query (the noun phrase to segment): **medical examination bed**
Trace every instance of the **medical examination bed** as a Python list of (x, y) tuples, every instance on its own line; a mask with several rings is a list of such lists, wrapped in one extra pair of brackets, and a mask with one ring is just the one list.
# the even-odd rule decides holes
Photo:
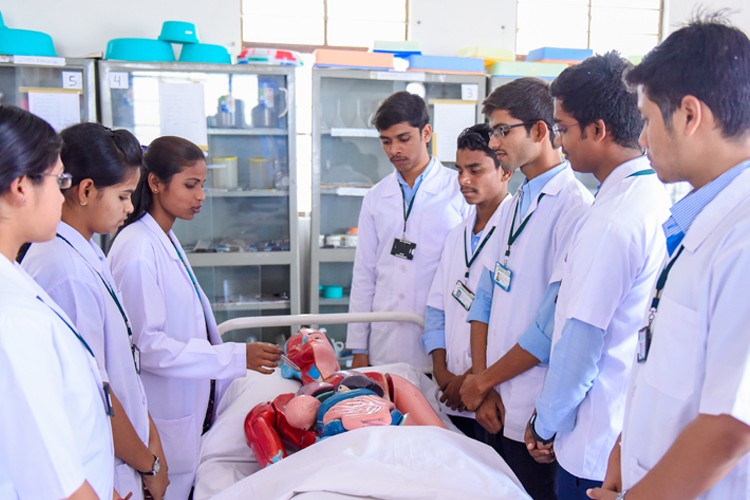
[[(508, 467), (492, 448), (467, 437), (456, 430), (440, 407), (436, 384), (422, 373), (406, 364), (400, 363), (367, 369), (400, 375), (419, 387), (451, 431), (434, 427), (398, 426), (363, 428), (328, 438), (262, 470), (244, 439), (243, 424), (246, 414), (257, 404), (272, 400), (281, 393), (296, 392), (301, 383), (283, 378), (278, 369), (270, 376), (248, 371), (247, 377), (236, 380), (227, 388), (217, 410), (217, 417), (210, 431), (203, 436), (193, 499), (314, 499), (373, 498), (396, 499), (491, 499), (529, 499)], [(405, 313), (387, 314), (366, 313), (362, 314), (342, 314), (258, 317), (233, 319), (218, 326), (222, 334), (237, 329), (308, 324), (327, 325), (337, 323), (383, 321), (410, 321), (422, 324), (421, 316)]]

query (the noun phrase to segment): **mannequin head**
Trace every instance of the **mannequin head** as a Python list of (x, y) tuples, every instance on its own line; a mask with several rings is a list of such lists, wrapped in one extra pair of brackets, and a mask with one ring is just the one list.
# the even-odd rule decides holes
[(287, 340), (284, 347), (284, 355), (296, 366), (291, 366), (287, 363), (282, 366), (282, 376), (299, 380), (304, 384), (326, 379), (340, 369), (333, 346), (325, 334), (317, 330), (303, 328)]

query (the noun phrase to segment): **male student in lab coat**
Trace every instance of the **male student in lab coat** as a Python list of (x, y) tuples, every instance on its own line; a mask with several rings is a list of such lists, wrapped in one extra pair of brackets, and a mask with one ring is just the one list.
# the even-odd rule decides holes
[(638, 102), (646, 123), (640, 140), (663, 182), (688, 181), (695, 189), (671, 209), (671, 216), (663, 226), (670, 255), (662, 265), (661, 276), (649, 298), (649, 311), (642, 318), (637, 358), (629, 386), (621, 444), (613, 446), (604, 485), (589, 494), (591, 498), (622, 499), (682, 498), (723, 499), (747, 498), (750, 493), (750, 343), (750, 312), (745, 295), (750, 274), (750, 51), (748, 36), (715, 16), (703, 21), (695, 21), (674, 33), (652, 51), (625, 78), (637, 90)]
[[(577, 222), (593, 200), (592, 194), (575, 178), (569, 163), (561, 159), (560, 152), (553, 144), (553, 103), (548, 84), (536, 78), (521, 78), (495, 89), (484, 102), (484, 113), (488, 117), (492, 131), (489, 143), (504, 168), (520, 171), (527, 177), (499, 217), (493, 246), (485, 251), (489, 257), (477, 289), (475, 302), (468, 316), (472, 346), (471, 359), (473, 374), (482, 373), (512, 348), (527, 328), (532, 324), (556, 264), (561, 258)], [(529, 455), (524, 442), (525, 426), (544, 381), (545, 368), (540, 366), (509, 380), (496, 380), (486, 374), (467, 378), (468, 391), (476, 395), (467, 407), (477, 410), (477, 420), (493, 437), (490, 443), (503, 457), (530, 494), (537, 499), (554, 498), (555, 466), (548, 464), (539, 464)], [(479, 378), (483, 382), (482, 391), (475, 389)]]
[[(380, 181), (364, 197), (358, 223), (359, 239), (355, 258), (349, 312), (380, 312), (397, 311), (424, 314), (428, 292), (436, 270), (445, 238), (449, 231), (461, 222), (468, 209), (460, 192), (455, 172), (442, 166), (441, 162), (428, 154), (427, 145), (432, 135), (426, 104), (421, 97), (402, 91), (388, 97), (376, 111), (373, 122), (378, 131), (384, 151), (395, 168), (394, 172)], [(420, 369), (429, 370), (432, 364), (420, 345), (421, 327), (408, 323), (349, 324), (346, 345), (354, 351), (353, 367), (396, 362), (407, 362)]]
[(511, 201), (506, 189), (513, 170), (500, 164), (495, 152), (489, 147), (491, 128), (483, 123), (465, 129), (459, 136), (457, 142), (456, 165), (461, 192), (468, 203), (476, 210), (448, 234), (437, 270), (429, 292), (425, 317), (425, 331), (421, 339), (426, 353), (432, 357), (433, 377), (442, 392), (441, 400), (451, 421), (466, 435), (484, 442), (484, 431), (476, 421), (473, 412), (466, 412), (458, 394), (462, 383), (472, 366), (469, 337), (469, 325), (465, 319), (471, 309), (481, 272), (493, 261), (500, 229), (498, 225), (503, 205)]
[(520, 342), (535, 358), (550, 362), (544, 385), (526, 429), (526, 442), (532, 456), (543, 462), (557, 459), (557, 493), (560, 500), (586, 498), (586, 489), (601, 484), (606, 468), (607, 457), (621, 430), (626, 389), (644, 309), (666, 250), (661, 224), (668, 217), (669, 197), (637, 142), (643, 125), (634, 95), (629, 93), (622, 80), (623, 72), (631, 65), (615, 52), (592, 57), (563, 71), (550, 88), (555, 101), (555, 124), (563, 150), (575, 171), (592, 173), (601, 184), (593, 204), (579, 223), (560, 265), (558, 293), (541, 309), (555, 314), (539, 321), (541, 325), (553, 325), (551, 340), (541, 328), (529, 333), (534, 339)]

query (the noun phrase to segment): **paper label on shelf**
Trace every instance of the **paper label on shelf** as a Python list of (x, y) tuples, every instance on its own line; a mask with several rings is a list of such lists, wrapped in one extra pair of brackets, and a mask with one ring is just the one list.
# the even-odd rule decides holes
[(66, 89), (83, 89), (82, 81), (83, 77), (81, 72), (76, 72), (62, 71), (62, 87)]
[(461, 95), (462, 100), (471, 101), (475, 102), (478, 100), (479, 88), (479, 84), (461, 84)]
[(159, 82), (160, 119), (160, 135), (178, 136), (189, 140), (204, 150), (208, 150), (208, 138), (205, 105), (204, 88), (201, 83), (179, 83)]
[(127, 72), (109, 72), (109, 84), (111, 89), (129, 89), (129, 78)]
[(13, 56), (13, 62), (17, 64), (41, 65), (48, 66), (65, 66), (65, 58), (59, 57), (31, 56)]
[(378, 131), (374, 129), (364, 128), (331, 128), (330, 133), (332, 137), (378, 137), (379, 135)]
[(336, 194), (340, 196), (355, 196), (362, 197), (366, 195), (370, 188), (345, 187), (340, 187), (336, 189)]
[(380, 71), (378, 72), (371, 72), (369, 76), (373, 79), (379, 80), (418, 81), (423, 82), (426, 78), (425, 73), (421, 72), (392, 72)]
[(45, 120), (58, 132), (68, 126), (75, 124), (80, 123), (81, 119), (80, 110), (80, 96), (77, 90), (64, 91), (56, 88), (57, 91), (49, 92), (29, 92), (28, 97), (29, 111)]
[(455, 162), (456, 146), (456, 140), (459, 134), (466, 128), (476, 124), (476, 102), (466, 101), (444, 100), (431, 100), (430, 104), (434, 105), (434, 130), (432, 142), (433, 155), (444, 162)]

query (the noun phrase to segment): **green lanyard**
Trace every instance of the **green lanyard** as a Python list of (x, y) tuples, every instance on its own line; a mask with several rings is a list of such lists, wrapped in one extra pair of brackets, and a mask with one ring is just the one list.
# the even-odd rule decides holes
[(479, 255), (485, 245), (492, 235), (495, 229), (495, 226), (493, 226), (488, 233), (472, 256), (472, 257), (469, 261), (468, 254), (468, 250), (466, 242), (467, 238), (466, 231), (466, 227), (464, 230), (464, 252), (465, 262), (466, 266), (465, 279), (469, 280), (469, 274), (471, 266)]
[[(507, 265), (511, 251), (511, 246), (521, 234), (534, 212), (528, 215), (521, 224), (517, 231), (514, 234), (513, 230), (520, 205), (520, 198), (517, 203), (514, 211), (514, 215), (511, 223), (505, 256), (504, 266), (508, 266)], [(537, 207), (541, 200), (545, 195), (545, 193), (541, 193), (537, 200)]]
[(91, 266), (84, 256), (80, 252), (71, 242), (58, 233), (56, 236), (70, 246), (98, 276), (107, 291), (114, 302), (125, 324), (129, 340), (131, 351), (136, 367), (136, 371), (140, 373), (140, 368), (135, 360), (136, 356), (135, 352), (136, 350), (134, 342), (132, 328), (129, 319), (114, 290), (111, 286), (99, 272)]
[(180, 260), (188, 275), (196, 293), (200, 301), (202, 302), (201, 296), (198, 287), (196, 280), (185, 261), (179, 250), (175, 244), (170, 237), (170, 242), (171, 242)]
[(403, 187), (399, 181), (399, 187), (401, 191), (402, 195), (404, 221), (402, 239), (405, 238), (407, 223), (409, 217), (418, 191), (419, 187), (421, 187), (421, 183), (417, 186), (412, 194), (412, 198), (407, 209), (406, 202), (405, 200), (406, 196)]

